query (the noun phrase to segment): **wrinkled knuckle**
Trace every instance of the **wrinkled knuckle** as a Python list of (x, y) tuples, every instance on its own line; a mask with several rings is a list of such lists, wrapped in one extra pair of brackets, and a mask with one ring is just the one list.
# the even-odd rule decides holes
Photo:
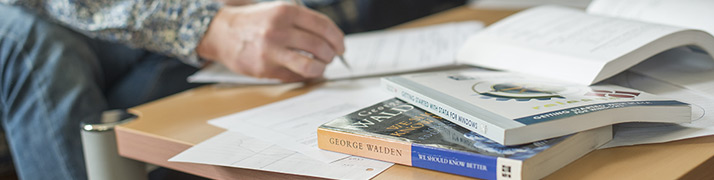
[(309, 47), (313, 49), (319, 49), (323, 47), (324, 45), (324, 44), (323, 40), (316, 38), (304, 38), (303, 42)]
[(274, 11), (275, 15), (279, 17), (283, 17), (292, 15), (296, 9), (295, 10), (295, 6), (287, 3), (279, 3), (275, 6)]
[(329, 22), (327, 21), (316, 21), (315, 27), (319, 32), (321, 34), (327, 34), (329, 30)]

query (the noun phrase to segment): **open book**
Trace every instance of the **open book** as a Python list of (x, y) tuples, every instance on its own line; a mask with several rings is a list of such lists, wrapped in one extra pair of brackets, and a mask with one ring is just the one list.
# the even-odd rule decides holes
[(457, 56), (457, 61), (466, 64), (534, 75), (583, 84), (593, 84), (619, 73), (640, 62), (663, 51), (682, 46), (692, 46), (711, 55), (714, 51), (714, 39), (710, 33), (714, 33), (714, 25), (709, 18), (714, 17), (714, 12), (709, 8), (714, 7), (714, 1), (694, 0), (642, 0), (638, 1), (596, 0), (591, 4), (586, 13), (580, 10), (557, 6), (542, 6), (526, 10), (498, 22), (469, 38)]

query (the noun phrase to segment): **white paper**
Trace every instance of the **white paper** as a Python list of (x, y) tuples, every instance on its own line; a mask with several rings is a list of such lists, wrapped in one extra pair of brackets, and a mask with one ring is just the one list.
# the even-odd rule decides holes
[(238, 84), (262, 85), (273, 84), (280, 84), (281, 82), (277, 79), (260, 78), (256, 78), (239, 74), (235, 74), (226, 67), (217, 63), (213, 63), (192, 75), (187, 78), (188, 82), (196, 83), (209, 82), (223, 83)]
[[(456, 64), (454, 59), (456, 52), (468, 36), (483, 28), (482, 23), (475, 21), (464, 21), (466, 22), (450, 23), (411, 29), (376, 31), (345, 36), (346, 51), (344, 57), (352, 69), (348, 69), (337, 57), (326, 68), (324, 75), (327, 79), (336, 79), (405, 72), (452, 65)], [(251, 77), (235, 74), (229, 71), (224, 67), (207, 67), (189, 77), (189, 82), (227, 82), (243, 84), (261, 84), (280, 83), (274, 79), (256, 79)], [(209, 66), (223, 66), (218, 64), (213, 64)]]
[(711, 10), (714, 5), (714, 1), (708, 0), (594, 0), (587, 10), (589, 13), (616, 17), (639, 20), (649, 22), (678, 26), (702, 30), (714, 35), (714, 24), (711, 19), (714, 17), (714, 11)]
[(329, 83), (304, 95), (218, 118), (209, 121), (210, 124), (233, 131), (240, 132), (248, 136), (278, 145), (286, 149), (294, 150), (321, 161), (328, 162), (347, 157), (349, 155), (318, 149), (317, 144), (317, 129), (320, 125), (365, 107), (390, 98), (390, 96), (379, 88), (379, 82), (377, 78), (349, 81), (338, 81)]
[(687, 89), (667, 82), (632, 72), (625, 72), (611, 79), (609, 82), (623, 86), (637, 89), (661, 96), (679, 100), (691, 104), (693, 113), (692, 115), (693, 123), (674, 124), (658, 123), (631, 123), (619, 124), (614, 126), (615, 134), (614, 139), (610, 142), (599, 148), (605, 148), (641, 144), (665, 142), (709, 135), (714, 135), (714, 102), (714, 96)]
[(385, 162), (353, 156), (348, 157), (329, 163), (318, 161), (294, 151), (288, 150), (263, 141), (248, 137), (240, 133), (230, 131), (226, 131), (192, 147), (168, 160), (172, 162), (182, 162), (215, 165), (269, 171), (333, 179), (368, 179), (373, 177), (390, 167), (393, 163)]

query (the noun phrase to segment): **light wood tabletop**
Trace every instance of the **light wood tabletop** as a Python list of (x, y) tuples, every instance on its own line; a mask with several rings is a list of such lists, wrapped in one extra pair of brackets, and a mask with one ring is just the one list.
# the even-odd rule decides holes
[[(134, 113), (140, 118), (116, 128), (117, 141), (120, 155), (133, 159), (209, 178), (220, 179), (271, 178), (312, 179), (308, 177), (272, 172), (200, 164), (167, 162), (169, 158), (225, 130), (206, 124), (208, 120), (303, 94), (314, 88), (319, 88), (320, 84), (304, 86), (292, 84), (288, 85), (232, 87), (222, 87), (215, 85), (209, 85), (187, 91), (130, 109)], [(714, 179), (714, 136), (703, 137), (666, 143), (621, 147), (598, 150), (592, 152), (550, 175), (545, 179)], [(471, 9), (467, 7), (460, 7), (398, 26), (396, 28), (407, 28), (454, 21), (477, 20), (489, 24), (516, 12), (512, 10), (499, 10)], [(466, 177), (400, 165), (394, 165), (373, 179), (469, 179)]]

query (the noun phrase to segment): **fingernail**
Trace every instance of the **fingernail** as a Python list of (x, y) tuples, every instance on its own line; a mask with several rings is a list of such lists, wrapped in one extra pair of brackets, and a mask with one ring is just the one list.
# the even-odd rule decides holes
[(324, 70), (324, 65), (318, 62), (312, 62), (314, 63), (310, 63), (308, 70), (308, 75), (309, 73), (310, 77), (316, 77), (322, 75), (322, 74)]

